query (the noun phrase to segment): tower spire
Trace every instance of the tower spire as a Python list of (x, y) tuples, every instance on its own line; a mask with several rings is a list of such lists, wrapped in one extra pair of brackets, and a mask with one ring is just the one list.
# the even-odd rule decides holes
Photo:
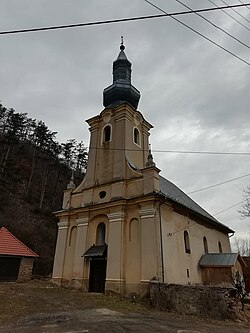
[(151, 150), (151, 146), (149, 143), (149, 149), (148, 158), (147, 158), (148, 160), (146, 164), (146, 167), (150, 167), (155, 166), (155, 164), (153, 160), (153, 156)]
[(131, 80), (131, 64), (127, 58), (125, 52), (124, 53), (125, 48), (124, 43), (123, 36), (121, 36), (120, 52), (117, 58), (113, 63), (113, 84), (103, 90), (103, 103), (105, 107), (109, 107), (118, 105), (126, 102), (132, 105), (136, 109), (138, 105), (140, 97), (140, 92), (132, 85)]

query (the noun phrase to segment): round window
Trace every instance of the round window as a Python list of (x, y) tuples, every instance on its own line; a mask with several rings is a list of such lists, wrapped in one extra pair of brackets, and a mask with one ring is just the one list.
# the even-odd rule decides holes
[(99, 193), (99, 196), (102, 200), (106, 195), (106, 191), (102, 191)]

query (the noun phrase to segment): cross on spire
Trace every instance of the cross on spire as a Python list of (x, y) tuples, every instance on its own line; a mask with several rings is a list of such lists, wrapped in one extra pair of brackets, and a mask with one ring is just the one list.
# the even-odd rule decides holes
[(124, 50), (125, 49), (123, 36), (121, 36), (121, 41), (120, 50)]

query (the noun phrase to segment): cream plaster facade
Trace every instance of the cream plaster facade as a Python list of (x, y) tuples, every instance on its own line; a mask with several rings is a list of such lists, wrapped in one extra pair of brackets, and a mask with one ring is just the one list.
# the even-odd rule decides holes
[[(104, 279), (104, 292), (114, 292), (127, 295), (133, 293), (144, 295), (152, 278), (169, 283), (189, 284), (203, 283), (198, 263), (200, 258), (204, 253), (204, 237), (206, 237), (209, 252), (219, 252), (219, 241), (224, 252), (231, 252), (228, 234), (233, 231), (218, 222), (183, 193), (184, 202), (168, 192), (168, 183), (166, 183), (164, 192), (161, 187), (160, 170), (155, 166), (149, 147), (149, 132), (152, 127), (135, 107), (125, 100), (106, 107), (100, 114), (88, 120), (90, 135), (90, 145), (87, 171), (83, 181), (77, 188), (70, 186), (64, 193), (62, 210), (55, 213), (59, 220), (58, 227), (58, 236), (54, 262), (53, 279), (56, 283), (89, 291), (98, 291), (99, 278)], [(106, 244), (107, 254), (87, 256), (86, 251), (95, 245), (94, 250)], [(122, 54), (117, 60), (127, 61)], [(180, 191), (174, 184), (169, 184), (176, 191)], [(187, 237), (189, 249), (185, 248)], [(98, 235), (101, 228), (103, 235)], [(101, 243), (100, 237), (104, 237)]]

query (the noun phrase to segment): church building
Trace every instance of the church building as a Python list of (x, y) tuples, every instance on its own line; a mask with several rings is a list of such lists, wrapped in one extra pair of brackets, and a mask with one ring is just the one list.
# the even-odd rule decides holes
[(113, 63), (113, 84), (104, 89), (103, 96), (104, 109), (97, 115), (87, 120), (90, 133), (90, 144), (86, 174), (81, 184), (76, 189), (72, 179), (64, 193), (62, 209), (54, 214), (58, 217), (58, 234), (52, 279), (57, 284), (92, 292), (113, 292), (123, 295), (136, 294), (142, 296), (147, 292), (150, 280), (155, 279), (165, 283), (186, 284), (203, 284), (202, 269), (198, 262), (205, 253), (231, 253), (229, 236), (233, 231), (215, 219), (175, 185), (160, 175), (160, 170), (154, 163), (150, 148), (149, 137), (152, 126), (137, 109), (141, 93), (131, 84), (131, 62), (127, 59), (122, 42), (118, 57)]

